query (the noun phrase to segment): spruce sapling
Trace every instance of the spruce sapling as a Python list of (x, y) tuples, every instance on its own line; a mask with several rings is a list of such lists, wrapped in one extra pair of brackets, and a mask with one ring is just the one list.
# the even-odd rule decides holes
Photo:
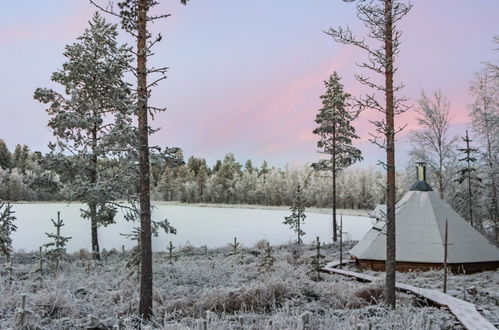
[(48, 247), (53, 247), (52, 249), (48, 250), (47, 255), (50, 260), (55, 263), (56, 272), (58, 269), (60, 260), (66, 256), (66, 243), (73, 237), (67, 237), (61, 236), (61, 229), (64, 225), (63, 221), (60, 216), (60, 212), (57, 212), (57, 221), (51, 220), (53, 224), (56, 228), (56, 234), (50, 233), (45, 233), (48, 237), (53, 239), (53, 242), (48, 243), (43, 246)]
[(26, 294), (21, 294), (21, 306), (17, 308), (16, 313), (16, 325), (17, 329), (24, 329), (29, 328), (27, 324), (27, 316), (31, 314), (32, 314), (32, 312), (26, 308)]
[(34, 273), (38, 273), (38, 275), (36, 278), (40, 283), (41, 284), (43, 283), (44, 273), (43, 268), (43, 264), (45, 260), (44, 256), (43, 255), (42, 246), (40, 246), (39, 249), (39, 253), (37, 257), (38, 261), (39, 264), (37, 269), (35, 269)]
[(325, 260), (325, 256), (320, 253), (321, 245), (319, 239), (319, 237), (316, 237), (316, 241), (315, 248), (316, 253), (311, 258), (310, 269), (308, 273), (311, 275), (312, 280), (317, 281), (321, 281), (323, 277), (319, 276), (322, 269), (326, 264)]
[(272, 270), (275, 261), (275, 257), (272, 256), (272, 248), (269, 243), (268, 241), (265, 249), (265, 253), (260, 264), (257, 268), (261, 271), (268, 272)]
[(240, 244), (241, 243), (237, 242), (237, 237), (234, 237), (234, 243), (232, 243), (228, 244), (232, 247), (233, 251), (232, 250), (232, 255), (236, 255), (238, 254), (238, 250), (237, 249)]
[[(130, 258), (126, 264), (126, 268), (136, 267), (137, 271), (138, 279), (140, 279), (140, 259), (141, 243), (140, 239), (141, 229), (136, 226), (130, 234), (119, 234), (137, 242), (137, 246), (132, 249), (132, 252)], [(156, 238), (159, 234), (159, 229), (163, 229), (166, 234), (170, 233), (172, 234), (176, 234), (176, 229), (169, 223), (167, 219), (162, 220), (164, 221), (152, 221), (152, 235)], [(135, 211), (125, 215), (125, 219), (133, 221), (137, 215)], [(135, 272), (133, 270), (130, 276)]]
[(169, 262), (172, 266), (173, 262), (174, 255), (173, 257), (173, 251), (175, 248), (170, 240), (168, 247), (169, 255)]
[(9, 258), (8, 265), (6, 268), (7, 272), (8, 270), (9, 278), (8, 276), (9, 285), (12, 285), (12, 283), (14, 280), (14, 276), (13, 272), (14, 272), (13, 262), (12, 258)]
[(297, 244), (301, 245), (302, 241), (301, 237), (306, 234), (301, 228), (302, 223), (303, 224), (306, 217), (305, 212), (305, 202), (303, 196), (303, 191), (299, 183), (296, 190), (295, 189), (295, 194), (293, 204), (290, 209), (292, 212), (290, 216), (285, 217), (285, 221), (283, 223), (290, 226), (297, 235)]
[(4, 202), (0, 200), (0, 254), (5, 255), (9, 260), (12, 249), (12, 240), (11, 236), (12, 232), (16, 231), (17, 227), (14, 223), (16, 217), (12, 214), (16, 213), (12, 210), (12, 205), (8, 202)]

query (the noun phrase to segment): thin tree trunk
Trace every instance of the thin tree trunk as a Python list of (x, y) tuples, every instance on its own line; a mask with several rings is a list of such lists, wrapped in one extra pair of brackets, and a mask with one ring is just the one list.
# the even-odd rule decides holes
[(395, 309), (395, 267), (396, 258), (395, 203), (395, 190), (396, 186), (395, 177), (395, 141), (394, 137), (395, 133), (394, 124), (394, 102), (393, 79), (393, 37), (392, 14), (392, 0), (385, 0), (385, 27), (384, 31), (385, 37), (385, 47), (384, 45), (386, 59), (385, 74), (386, 123), (387, 127), (386, 135), (387, 167), (387, 210), (386, 257), (386, 272), (385, 295), (386, 303), (393, 309)]
[(137, 29), (137, 74), (138, 82), (137, 86), (138, 106), (138, 127), (139, 171), (139, 186), (140, 220), (141, 227), (140, 240), (141, 270), (140, 275), (140, 292), (139, 313), (142, 318), (149, 319), (152, 313), (153, 278), (152, 273), (151, 225), (150, 195), (149, 159), (148, 130), (147, 87), (146, 51), (147, 29), (147, 20), (148, 0), (138, 0), (138, 6)]
[(472, 199), (473, 194), (472, 193), (471, 178), (470, 151), (470, 146), (469, 142), (470, 142), (468, 134), (468, 132), (466, 129), (466, 143), (467, 163), (468, 175), (467, 179), (468, 187), (468, 204), (469, 220), (471, 225), (474, 226), (473, 212), (472, 210), (473, 206)]
[[(94, 260), (100, 260), (99, 244), (98, 239), (98, 234), (97, 211), (97, 204), (93, 201), (88, 204), (89, 208), (91, 227), (91, 232), (92, 254)], [(91, 161), (90, 180), (90, 184), (93, 188), (97, 182), (97, 165), (98, 159), (96, 154), (97, 140), (97, 128), (95, 125), (92, 131), (92, 154)]]
[(444, 198), (444, 192), (443, 175), (444, 177), (443, 170), (443, 158), (442, 143), (439, 141), (439, 185), (439, 194), (441, 199), (443, 200)]
[(492, 203), (491, 207), (492, 219), (495, 226), (495, 244), (499, 246), (499, 215), (498, 196), (496, 183), (495, 176), (495, 165), (496, 161), (492, 151), (492, 145), (488, 127), (486, 128), (487, 150), (487, 155), (488, 165), (490, 168), (490, 174), (492, 194)]
[(336, 126), (335, 128), (336, 123), (334, 123), (332, 135), (333, 143), (332, 165), (333, 183), (333, 200), (332, 204), (333, 212), (333, 241), (336, 242), (337, 240), (337, 227), (336, 206)]

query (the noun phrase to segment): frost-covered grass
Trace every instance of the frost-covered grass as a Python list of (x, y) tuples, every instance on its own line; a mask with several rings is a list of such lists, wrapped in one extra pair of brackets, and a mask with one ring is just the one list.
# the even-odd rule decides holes
[[(449, 273), (447, 281), (447, 294), (474, 304), (483, 316), (496, 326), (499, 325), (499, 271), (485, 271), (483, 272), (468, 274), (457, 274)], [(414, 286), (442, 291), (443, 285), (443, 270), (433, 270), (422, 272), (405, 272), (403, 273), (397, 272), (396, 278), (397, 282), (409, 284)], [(381, 278), (385, 275), (379, 272), (369, 271), (364, 272), (370, 275)], [(352, 265), (347, 267), (351, 270), (363, 272)]]
[[(406, 294), (399, 294), (397, 309), (393, 312), (382, 305), (382, 288), (380, 283), (365, 284), (337, 275), (322, 274), (323, 281), (315, 282), (307, 275), (309, 258), (314, 252), (311, 246), (299, 248), (292, 246), (274, 247), (275, 265), (271, 272), (261, 272), (257, 269), (263, 255), (261, 248), (244, 248), (242, 254), (232, 255), (230, 247), (210, 250), (186, 246), (177, 250), (177, 260), (170, 263), (166, 252), (154, 254), (154, 317), (150, 325), (155, 329), (242, 329), (447, 329), (456, 328), (456, 320), (451, 314), (438, 308), (419, 306), (415, 298)], [(102, 264), (97, 264), (90, 260), (87, 252), (71, 255), (71, 262), (63, 262), (62, 267), (57, 274), (52, 270), (44, 276), (43, 283), (38, 282), (32, 271), (37, 268), (36, 255), (19, 253), (13, 256), (14, 280), (10, 284), (8, 272), (2, 269), (0, 276), (0, 329), (14, 329), (18, 319), (21, 294), (27, 294), (27, 308), (31, 313), (25, 317), (30, 328), (49, 329), (110, 328), (131, 329), (140, 322), (136, 316), (139, 296), (138, 280), (134, 270), (124, 267), (130, 254), (113, 251), (104, 254)], [(337, 246), (328, 246), (323, 253), (331, 260), (336, 258)]]

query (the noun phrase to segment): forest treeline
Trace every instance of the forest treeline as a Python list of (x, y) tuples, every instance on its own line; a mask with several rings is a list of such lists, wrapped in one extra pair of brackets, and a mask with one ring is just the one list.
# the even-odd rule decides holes
[[(176, 162), (156, 157), (151, 163), (151, 195), (154, 200), (163, 201), (177, 201), (189, 203), (253, 204), (279, 206), (292, 204), (294, 192), (298, 183), (304, 184), (304, 195), (308, 205), (318, 207), (330, 207), (332, 198), (331, 177), (327, 172), (315, 172), (309, 164), (298, 167), (287, 166), (283, 169), (269, 166), (265, 160), (261, 166), (255, 166), (250, 159), (243, 164), (237, 161), (234, 155), (230, 153), (210, 167), (204, 158), (191, 157), (184, 161), (182, 154), (178, 152)], [(72, 190), (70, 176), (64, 169), (59, 170), (54, 165), (51, 155), (31, 150), (27, 145), (17, 145), (12, 153), (0, 138), (0, 199), (14, 201), (56, 201), (72, 199)], [(383, 171), (373, 168), (358, 168), (345, 169), (338, 178), (338, 204), (340, 208), (369, 209), (384, 200)], [(402, 172), (399, 176), (403, 186), (400, 190), (401, 195), (407, 187), (406, 173)]]
[[(210, 167), (204, 158), (191, 157), (184, 160), (181, 152), (177, 152), (177, 162), (157, 157), (151, 161), (151, 198), (158, 201), (176, 201), (188, 203), (213, 203), (269, 205), (273, 206), (292, 205), (295, 190), (299, 182), (303, 187), (303, 196), (308, 206), (327, 208), (331, 207), (332, 195), (330, 173), (322, 171), (314, 171), (310, 165), (294, 166), (287, 166), (283, 168), (271, 167), (264, 161), (261, 166), (255, 166), (251, 160), (241, 163), (230, 153)], [(0, 199), (14, 201), (56, 201), (73, 199), (70, 175), (63, 170), (54, 165), (50, 153), (32, 152), (27, 145), (17, 145), (12, 153), (0, 138)], [(378, 167), (364, 167), (359, 166), (344, 169), (337, 178), (337, 203), (339, 208), (352, 209), (370, 209), (385, 201), (384, 172)], [(466, 186), (458, 183), (459, 169), (465, 167), (465, 162), (460, 162), (459, 141), (454, 144), (456, 148), (446, 166), (444, 199), (467, 219)], [(474, 210), (477, 218), (487, 220), (490, 202), (486, 164), (477, 163), (477, 175), (483, 178), (475, 191)], [(397, 172), (398, 194), (399, 199), (415, 180), (415, 170), (412, 162), (403, 170)], [(429, 182), (438, 193), (438, 177), (429, 166)]]

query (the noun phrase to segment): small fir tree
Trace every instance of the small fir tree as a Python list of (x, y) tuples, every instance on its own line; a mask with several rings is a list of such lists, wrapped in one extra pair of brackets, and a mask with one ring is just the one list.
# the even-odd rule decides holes
[(238, 248), (240, 244), (241, 243), (237, 242), (237, 237), (234, 237), (234, 243), (230, 243), (229, 245), (232, 249), (232, 253), (230, 254), (234, 255), (237, 255), (239, 253)]
[(43, 267), (44, 263), (46, 260), (43, 254), (43, 250), (42, 252), (43, 247), (41, 245), (39, 248), (39, 252), (37, 256), (38, 266), (34, 271), (34, 272), (36, 275), (35, 281), (36, 280), (40, 282), (40, 284), (43, 284), (44, 274), (44, 269)]
[(476, 170), (472, 165), (478, 160), (473, 156), (478, 150), (470, 146), (470, 142), (472, 142), (468, 135), (467, 129), (465, 137), (460, 137), (466, 144), (465, 148), (458, 149), (459, 152), (464, 153), (464, 157), (458, 160), (465, 163), (465, 167), (461, 168), (458, 172), (459, 177), (455, 181), (461, 185), (465, 183), (467, 185), (467, 189), (465, 193), (458, 193), (467, 203), (467, 216), (468, 220), (472, 226), (477, 225), (474, 221), (473, 214), (474, 203), (476, 202), (476, 195), (478, 192), (479, 185), (482, 180), (476, 174)]
[(12, 209), (12, 205), (8, 202), (4, 202), (0, 200), (0, 254), (5, 255), (9, 260), (12, 250), (12, 240), (11, 236), (12, 232), (16, 231), (17, 227), (14, 222), (15, 222), (16, 218), (14, 215), (15, 212)]
[(289, 225), (292, 230), (297, 234), (297, 244), (301, 245), (302, 241), (301, 237), (306, 234), (301, 228), (302, 223), (303, 224), (306, 217), (305, 210), (305, 202), (303, 196), (303, 191), (299, 183), (295, 191), (293, 204), (291, 208), (290, 207), (291, 212), (292, 212), (290, 216), (285, 217), (284, 224)]
[(173, 250), (176, 248), (172, 245), (174, 244), (170, 241), (168, 246), (169, 258), (169, 262), (172, 266), (174, 258), (173, 254)]
[(274, 265), (275, 259), (275, 258), (272, 254), (272, 250), (273, 250), (269, 243), (270, 242), (267, 242), (267, 246), (264, 250), (264, 255), (258, 267), (259, 270), (264, 272), (268, 272), (272, 270)]
[(325, 260), (325, 256), (321, 254), (321, 244), (319, 238), (320, 237), (316, 237), (315, 249), (315, 253), (311, 258), (309, 274), (313, 280), (317, 281), (321, 281), (323, 279), (320, 275), (321, 270), (325, 267), (326, 263)]
[(59, 262), (66, 257), (66, 243), (73, 237), (65, 237), (61, 235), (61, 229), (64, 225), (63, 221), (60, 216), (60, 212), (57, 212), (57, 221), (51, 219), (53, 224), (56, 229), (56, 233), (47, 233), (45, 234), (54, 241), (43, 245), (47, 248), (52, 248), (47, 251), (47, 255), (48, 259), (55, 263), (55, 269), (58, 270), (59, 266)]
[(319, 126), (312, 132), (320, 137), (317, 146), (322, 154), (327, 155), (329, 159), (325, 159), (313, 164), (314, 169), (326, 171), (330, 171), (332, 175), (332, 194), (333, 198), (332, 202), (333, 216), (333, 241), (337, 241), (337, 229), (336, 208), (337, 186), (336, 182), (339, 172), (343, 169), (357, 162), (362, 160), (361, 151), (352, 145), (353, 139), (360, 139), (351, 123), (357, 118), (358, 114), (350, 111), (348, 101), (351, 96), (343, 90), (343, 86), (340, 82), (340, 76), (334, 71), (327, 82), (325, 81), (326, 90), (325, 94), (321, 96), (322, 102), (322, 107), (316, 117), (315, 121)]

